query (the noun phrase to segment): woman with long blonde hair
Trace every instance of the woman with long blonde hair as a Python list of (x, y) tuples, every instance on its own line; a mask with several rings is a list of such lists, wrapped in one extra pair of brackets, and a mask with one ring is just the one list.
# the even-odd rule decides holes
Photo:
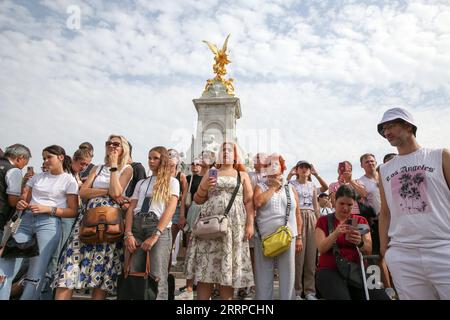
[(106, 152), (104, 165), (94, 166), (87, 179), (80, 188), (80, 196), (86, 203), (73, 228), (65, 248), (62, 252), (59, 260), (54, 282), (52, 287), (57, 289), (55, 299), (60, 300), (71, 299), (74, 289), (92, 289), (92, 299), (99, 300), (105, 299), (107, 294), (115, 294), (117, 285), (117, 276), (122, 273), (123, 244), (121, 240), (114, 243), (102, 243), (94, 245), (81, 242), (79, 232), (82, 219), (89, 209), (104, 206), (109, 206), (119, 209), (123, 202), (123, 195), (132, 176), (132, 167), (128, 164), (129, 154), (129, 148), (127, 140), (121, 135), (110, 135), (105, 144)]
[(153, 175), (138, 182), (131, 198), (130, 205), (126, 213), (125, 230), (125, 246), (127, 251), (133, 255), (131, 269), (136, 272), (144, 272), (146, 253), (150, 251), (151, 274), (159, 278), (157, 300), (168, 300), (168, 273), (169, 259), (172, 246), (171, 221), (176, 208), (180, 192), (180, 186), (178, 180), (172, 176), (172, 169), (170, 165), (169, 153), (166, 148), (160, 146), (152, 148), (149, 152), (148, 163)]

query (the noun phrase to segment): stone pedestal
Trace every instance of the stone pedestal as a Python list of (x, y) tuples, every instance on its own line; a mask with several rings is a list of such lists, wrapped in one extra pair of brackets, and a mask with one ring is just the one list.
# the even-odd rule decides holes
[(237, 119), (241, 118), (241, 110), (239, 98), (229, 95), (222, 83), (218, 82), (208, 88), (203, 94), (201, 98), (193, 100), (198, 115), (196, 135), (192, 142), (190, 149), (186, 152), (187, 161), (191, 161), (196, 157), (204, 150), (212, 150), (217, 154), (221, 145), (224, 141), (237, 143), (236, 128), (236, 123)]

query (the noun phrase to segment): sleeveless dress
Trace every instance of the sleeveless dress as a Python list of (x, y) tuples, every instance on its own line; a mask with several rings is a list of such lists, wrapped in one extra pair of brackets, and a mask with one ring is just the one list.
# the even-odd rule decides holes
[[(229, 220), (227, 233), (225, 237), (217, 239), (200, 239), (194, 236), (188, 249), (185, 273), (188, 279), (195, 278), (198, 282), (213, 283), (218, 283), (225, 286), (230, 286), (234, 288), (250, 287), (254, 284), (252, 268), (248, 241), (244, 241), (246, 218), (246, 212), (243, 201), (243, 187), (242, 183), (228, 215)], [(224, 213), (236, 186), (237, 181), (237, 177), (219, 176), (217, 182), (215, 189), (209, 192), (209, 198), (202, 206), (200, 212), (200, 217), (203, 217), (220, 213)]]
[[(103, 206), (111, 206), (121, 209), (118, 205), (112, 201), (110, 197), (103, 196), (90, 199), (83, 207), (78, 216), (70, 236), (59, 258), (58, 264), (52, 288), (60, 287), (78, 290), (80, 289), (97, 288), (104, 290), (110, 294), (116, 294), (118, 276), (122, 273), (124, 259), (123, 250), (123, 241), (121, 240), (115, 243), (104, 243), (95, 245), (85, 244), (80, 241), (79, 236), (80, 225), (83, 215), (88, 209)], [(121, 170), (120, 174), (129, 166), (127, 165)], [(93, 184), (95, 188), (96, 181)]]

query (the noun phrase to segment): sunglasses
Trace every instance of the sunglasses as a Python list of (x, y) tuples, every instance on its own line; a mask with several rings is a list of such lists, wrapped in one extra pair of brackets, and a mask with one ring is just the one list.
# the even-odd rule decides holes
[(191, 163), (192, 166), (198, 166), (202, 164), (195, 162), (197, 163)]
[(108, 146), (119, 147), (121, 146), (121, 143), (120, 142), (116, 142), (108, 141), (104, 144), (108, 147)]
[(169, 158), (178, 158), (178, 153), (175, 151), (170, 151), (169, 154)]

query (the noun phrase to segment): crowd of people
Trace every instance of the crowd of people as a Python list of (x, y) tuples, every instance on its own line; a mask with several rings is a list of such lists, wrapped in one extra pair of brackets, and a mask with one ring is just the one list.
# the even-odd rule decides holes
[[(358, 161), (365, 174), (358, 178), (353, 177), (351, 161), (338, 162), (338, 180), (328, 184), (308, 160), (300, 160), (288, 173), (283, 155), (259, 153), (254, 157), (254, 170), (249, 172), (240, 159), (235, 142), (224, 142), (216, 153), (206, 149), (193, 160), (189, 172), (182, 172), (178, 150), (157, 146), (148, 151), (149, 177), (143, 164), (132, 161), (132, 145), (122, 135), (110, 135), (106, 141), (104, 162), (97, 165), (91, 164), (94, 150), (90, 143), (84, 141), (70, 158), (62, 146), (52, 145), (42, 149), (42, 172), (36, 174), (31, 167), (21, 176), (31, 157), (30, 149), (20, 143), (9, 146), (0, 155), (0, 299), (71, 300), (75, 291), (90, 292), (92, 299), (102, 300), (119, 293), (118, 278), (123, 274), (125, 259), (135, 272), (145, 272), (149, 258), (151, 275), (159, 279), (156, 299), (166, 300), (170, 297), (168, 278), (171, 266), (173, 248), (178, 234), (182, 232), (186, 249), (184, 265), (186, 285), (177, 291), (175, 299), (185, 300), (218, 298), (228, 300), (237, 295), (261, 300), (374, 299), (450, 299), (450, 172), (450, 151), (420, 147), (416, 139), (417, 126), (410, 112), (401, 108), (392, 108), (385, 112), (378, 126), (378, 133), (397, 149), (398, 154), (387, 154), (380, 166), (372, 153), (363, 154)], [(200, 233), (199, 222), (218, 217), (226, 218), (225, 228), (219, 236), (206, 237)], [(380, 281), (369, 287), (364, 270), (368, 264), (367, 255), (380, 270)], [(39, 247), (34, 254), (11, 254), (11, 247), (18, 244)], [(103, 218), (109, 221), (105, 228), (92, 229), (92, 220), (97, 212), (103, 212)], [(274, 282), (279, 281), (279, 296), (275, 296)], [(269, 246), (279, 246), (277, 253), (269, 253)], [(17, 285), (17, 274), (24, 273), (22, 281)]]

